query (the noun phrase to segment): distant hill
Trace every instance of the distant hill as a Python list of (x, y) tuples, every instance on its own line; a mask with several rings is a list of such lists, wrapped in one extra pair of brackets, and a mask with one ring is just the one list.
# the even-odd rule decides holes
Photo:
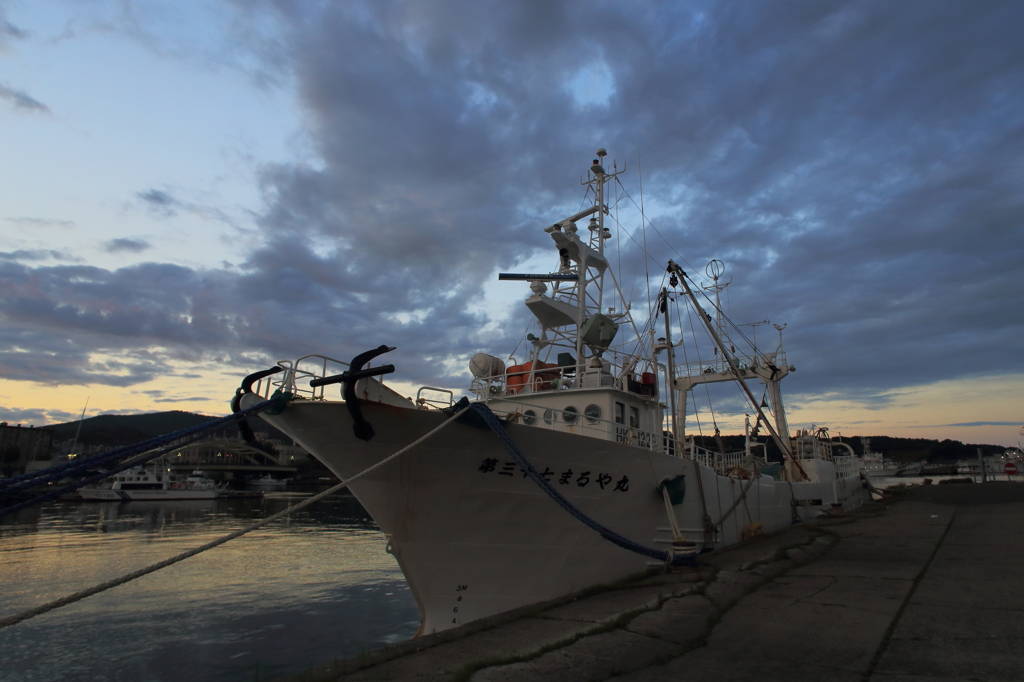
[[(119, 446), (128, 445), (193, 426), (215, 419), (216, 417), (181, 411), (168, 411), (133, 415), (101, 415), (81, 420), (81, 431), (78, 438), (79, 444), (87, 446)], [(74, 439), (79, 423), (75, 421), (46, 427), (54, 432), (53, 443)], [(250, 417), (249, 422), (254, 431), (267, 433), (270, 437), (290, 442), (285, 435), (257, 417)], [(218, 431), (231, 436), (239, 436), (238, 426), (232, 424)]]
[[(168, 411), (135, 415), (101, 415), (83, 420), (78, 442), (85, 446), (118, 446), (127, 445), (200, 424), (216, 417), (180, 411)], [(978, 447), (987, 455), (998, 454), (1005, 450), (1004, 446), (984, 444), (966, 444), (948, 439), (942, 441), (919, 438), (903, 438), (884, 436), (870, 436), (872, 449), (895, 461), (907, 462), (926, 461), (933, 463), (976, 457)], [(54, 431), (53, 444), (73, 439), (79, 422), (75, 421), (46, 427)], [(253, 431), (265, 433), (271, 438), (290, 443), (288, 437), (256, 416), (248, 419)], [(727, 451), (735, 451), (743, 448), (743, 436), (723, 435), (722, 440)], [(850, 446), (858, 456), (863, 455), (863, 447), (859, 436), (843, 437), (842, 442)], [(697, 445), (718, 452), (719, 447), (714, 437), (697, 435)], [(218, 431), (229, 436), (239, 436), (238, 426), (230, 425)], [(773, 444), (768, 445), (769, 458), (773, 460), (782, 459)], [(762, 432), (761, 443), (766, 440)]]
[[(930, 463), (937, 463), (941, 461), (954, 461), (962, 459), (973, 459), (977, 457), (977, 451), (980, 447), (986, 456), (1000, 454), (1006, 450), (1005, 446), (986, 444), (965, 444), (959, 441), (946, 439), (941, 441), (921, 438), (903, 438), (884, 436), (869, 436), (872, 450), (881, 453), (886, 457), (899, 462), (907, 462), (926, 461)], [(843, 441), (852, 447), (859, 456), (863, 449), (859, 437), (843, 437)]]

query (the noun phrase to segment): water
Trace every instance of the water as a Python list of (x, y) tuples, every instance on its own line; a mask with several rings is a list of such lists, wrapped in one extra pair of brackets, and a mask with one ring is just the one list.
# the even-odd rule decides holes
[[(145, 577), (0, 631), (0, 680), (35, 680), (245, 681), (289, 674), (413, 636), (419, 624), (418, 609), (394, 559), (384, 551), (386, 540), (352, 496), (333, 496), (264, 528)], [(61, 502), (31, 508), (0, 522), (0, 619), (133, 571), (209, 541), (299, 501), (309, 494), (271, 493), (260, 499), (160, 502)]]

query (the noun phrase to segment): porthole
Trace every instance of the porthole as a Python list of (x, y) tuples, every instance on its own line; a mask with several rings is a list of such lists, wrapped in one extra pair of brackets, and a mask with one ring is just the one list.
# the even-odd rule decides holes
[(575, 424), (579, 418), (579, 410), (573, 406), (566, 406), (562, 412), (562, 419), (567, 424)]
[(537, 415), (535, 411), (531, 409), (529, 409), (523, 412), (523, 422), (525, 425), (534, 426), (537, 422)]
[(543, 419), (546, 424), (551, 425), (555, 422), (555, 411), (549, 408), (544, 411), (543, 415)]
[(597, 424), (600, 420), (602, 415), (602, 411), (601, 407), (595, 404), (590, 404), (585, 408), (584, 413), (587, 422), (591, 424)]

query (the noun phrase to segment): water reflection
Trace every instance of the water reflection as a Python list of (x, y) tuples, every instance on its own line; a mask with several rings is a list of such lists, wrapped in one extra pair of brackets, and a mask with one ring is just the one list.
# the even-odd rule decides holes
[[(174, 566), (83, 601), (0, 631), (1, 678), (23, 680), (252, 680), (258, 663), (260, 679), (294, 672), (388, 642), (410, 638), (418, 625), (418, 611), (396, 564), (384, 551), (385, 539), (354, 497), (335, 495), (267, 527)], [(308, 494), (271, 493), (263, 498), (201, 501), (57, 503), (26, 510), (0, 524), (0, 618), (127, 573), (206, 542), (287, 507)]]

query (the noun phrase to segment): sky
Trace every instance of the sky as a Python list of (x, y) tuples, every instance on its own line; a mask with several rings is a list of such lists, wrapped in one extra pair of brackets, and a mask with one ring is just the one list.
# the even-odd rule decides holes
[[(506, 358), (527, 330), (526, 285), (497, 281), (498, 271), (555, 269), (557, 259), (542, 228), (579, 210), (584, 195), (579, 183), (599, 146), (625, 171), (616, 252), (623, 286), (646, 310), (645, 291), (673, 257), (698, 279), (710, 258), (722, 259), (732, 280), (725, 301), (732, 320), (783, 324), (787, 359), (798, 369), (782, 383), (793, 428), (829, 423), (833, 432), (1017, 444), (1024, 421), (1024, 154), (1024, 3), (940, 0), (605, 2), (191, 0), (187, 2), (114, 0), (0, 0), (0, 421), (40, 425), (76, 419), (88, 400), (88, 414), (178, 409), (221, 415), (241, 377), (283, 359), (315, 352), (343, 359), (386, 342), (399, 387), (437, 386), (466, 391), (468, 357), (480, 351)], [(642, 201), (647, 221), (625, 214)], [(740, 406), (722, 424), (736, 428)]]

